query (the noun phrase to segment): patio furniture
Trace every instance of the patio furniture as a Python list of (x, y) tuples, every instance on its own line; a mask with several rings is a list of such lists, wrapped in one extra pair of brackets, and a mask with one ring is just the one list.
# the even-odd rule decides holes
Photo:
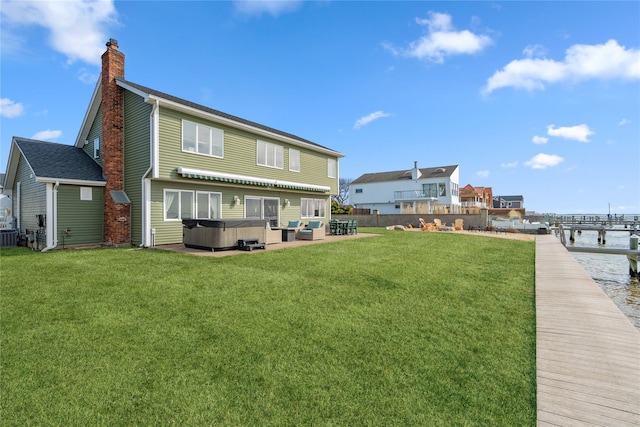
[(463, 230), (463, 219), (456, 219), (454, 222), (454, 229), (457, 230)]
[(297, 234), (297, 238), (301, 240), (319, 240), (325, 238), (325, 228), (323, 222), (317, 220), (313, 220), (308, 222), (310, 223), (306, 227), (306, 228), (298, 230)]
[(356, 234), (357, 234), (357, 220), (353, 219), (355, 220), (348, 220), (347, 229), (347, 234), (351, 235)]
[(283, 237), (282, 229), (276, 227), (272, 228), (270, 224), (268, 222), (267, 227), (265, 239), (265, 243), (268, 244), (280, 243), (284, 240)]
[(419, 218), (419, 220), (421, 224), (421, 230), (424, 231), (434, 231), (435, 229), (435, 224), (431, 223), (427, 223), (423, 218)]

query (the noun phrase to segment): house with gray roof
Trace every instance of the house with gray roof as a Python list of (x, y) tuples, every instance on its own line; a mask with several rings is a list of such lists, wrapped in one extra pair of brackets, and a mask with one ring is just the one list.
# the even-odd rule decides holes
[(355, 208), (372, 210), (384, 214), (436, 214), (459, 213), (461, 208), (459, 193), (459, 165), (454, 165), (424, 168), (419, 168), (416, 160), (412, 169), (383, 172), (367, 173), (350, 182), (349, 191), (350, 202)]
[(74, 145), (70, 146), (15, 137), (12, 142), (5, 186), (13, 191), (14, 210), (21, 235), (35, 232), (46, 241), (45, 248), (55, 248), (64, 240), (66, 244), (96, 243), (115, 246), (132, 245), (147, 247), (162, 244), (182, 243), (183, 234), (182, 219), (257, 219), (277, 225), (287, 224), (289, 220), (330, 220), (330, 196), (338, 193), (338, 163), (343, 154), (307, 139), (173, 96), (124, 79), (124, 54), (119, 50), (117, 41), (111, 39), (102, 58), (102, 72), (93, 92)]

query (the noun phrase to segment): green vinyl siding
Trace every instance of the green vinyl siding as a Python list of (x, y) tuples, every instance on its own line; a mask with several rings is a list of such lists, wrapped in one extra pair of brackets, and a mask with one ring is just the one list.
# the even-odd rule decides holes
[(102, 157), (101, 153), (98, 158), (94, 158), (94, 143), (97, 138), (102, 143), (102, 111), (101, 106), (98, 109), (98, 110), (88, 133), (86, 143), (82, 148), (84, 152), (88, 154), (92, 158), (102, 166)]
[(142, 178), (150, 166), (150, 117), (152, 106), (144, 102), (143, 98), (129, 91), (125, 91), (124, 99), (125, 113), (124, 121), (125, 135), (124, 149), (125, 191), (131, 202), (131, 244), (136, 245), (141, 244), (143, 232), (142, 227), (143, 204), (142, 197)]
[[(37, 214), (46, 214), (46, 184), (37, 182), (28, 164), (21, 155), (19, 159), (13, 191), (14, 215), (20, 218), (20, 231), (23, 232), (27, 229), (31, 230), (38, 229)], [(20, 212), (16, 211), (15, 206), (18, 196), (20, 201)], [(17, 192), (17, 183), (20, 182), (20, 193)]]
[[(151, 202), (151, 213), (152, 229), (155, 229), (155, 245), (182, 243), (182, 224), (180, 220), (164, 221), (164, 189), (221, 193), (222, 197), (222, 219), (236, 219), (245, 217), (245, 197), (274, 198), (279, 198), (279, 226), (286, 226), (289, 220), (300, 220), (301, 214), (301, 198), (326, 199), (326, 218), (319, 218), (325, 222), (330, 219), (330, 199), (328, 195), (311, 194), (307, 193), (269, 190), (259, 187), (210, 184), (210, 182), (196, 179), (190, 179), (179, 182), (152, 181)], [(233, 203), (234, 196), (238, 197), (241, 201), (239, 205)], [(285, 206), (285, 199), (289, 199), (289, 206)]]
[[(338, 185), (338, 178), (327, 178), (327, 155), (302, 147), (289, 144), (228, 126), (190, 116), (176, 111), (160, 107), (160, 154), (159, 177), (174, 179), (178, 178), (183, 179), (177, 173), (177, 167), (186, 167), (205, 170), (274, 179), (278, 179), (302, 183), (329, 186), (331, 195), (337, 193)], [(218, 158), (192, 153), (182, 152), (181, 132), (183, 119), (219, 129), (224, 130), (224, 158)], [(256, 165), (257, 139), (283, 146), (284, 150), (284, 168), (280, 169)], [(300, 151), (300, 172), (288, 171), (289, 157), (288, 148), (293, 148)]]
[(103, 201), (104, 187), (91, 187), (92, 196), (90, 201), (80, 199), (81, 186), (71, 185), (61, 185), (58, 187), (57, 200), (57, 229), (58, 247), (65, 245), (96, 243), (103, 242)]

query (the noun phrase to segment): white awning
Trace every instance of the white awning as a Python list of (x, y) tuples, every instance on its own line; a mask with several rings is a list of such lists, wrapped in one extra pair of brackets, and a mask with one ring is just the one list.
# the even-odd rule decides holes
[(275, 187), (285, 189), (319, 192), (325, 193), (330, 191), (330, 187), (318, 185), (271, 179), (212, 171), (208, 171), (182, 167), (178, 167), (178, 174), (186, 178), (190, 178), (207, 180), (231, 183), (245, 185), (249, 185), (267, 187)]

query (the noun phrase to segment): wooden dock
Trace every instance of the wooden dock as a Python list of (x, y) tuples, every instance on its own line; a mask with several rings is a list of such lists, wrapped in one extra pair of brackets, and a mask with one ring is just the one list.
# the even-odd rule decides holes
[(557, 238), (551, 235), (536, 236), (536, 306), (537, 422), (537, 426), (640, 426), (640, 333), (569, 253)]

